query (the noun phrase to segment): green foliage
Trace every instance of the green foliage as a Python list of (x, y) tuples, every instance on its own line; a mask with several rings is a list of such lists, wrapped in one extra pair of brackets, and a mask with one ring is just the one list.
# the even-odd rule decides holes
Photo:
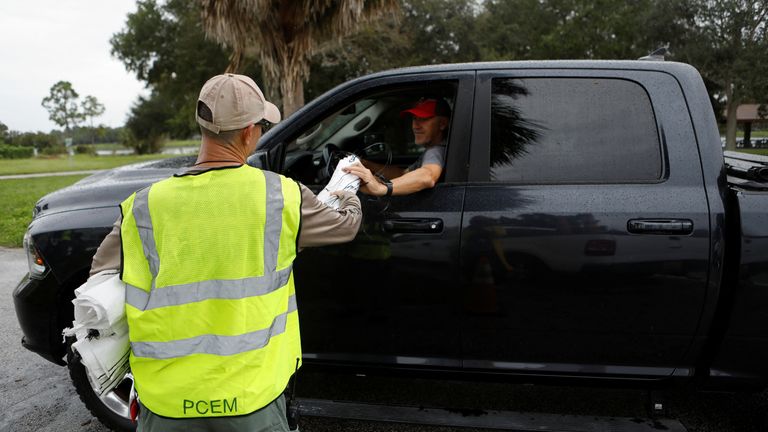
[[(223, 48), (205, 38), (201, 24), (199, 3), (180, 0), (170, 0), (161, 4), (153, 0), (138, 1), (136, 12), (129, 14), (126, 27), (111, 38), (112, 54), (123, 62), (128, 70), (132, 72), (152, 90), (150, 97), (140, 99), (136, 104), (127, 125), (131, 133), (129, 140), (134, 143), (144, 141), (143, 147), (153, 147), (146, 142), (149, 136), (157, 137), (161, 134), (167, 134), (173, 137), (186, 138), (199, 132), (195, 120), (194, 110), (200, 89), (207, 79), (224, 71), (228, 63), (228, 58)], [(143, 114), (148, 110), (160, 115), (156, 119)], [(149, 126), (152, 132), (148, 133), (135, 128)], [(250, 69), (246, 74), (255, 77)], [(141, 119), (132, 119), (136, 115), (141, 115)]]
[(49, 96), (45, 97), (42, 101), (42, 105), (49, 113), (50, 120), (67, 130), (81, 122), (84, 118), (79, 108), (77, 101), (79, 97), (78, 93), (73, 88), (71, 83), (67, 81), (59, 81), (51, 87)]
[(654, 0), (621, 1), (617, 0), (489, 0), (484, 3), (485, 9), (478, 19), (479, 33), (485, 36), (479, 42), (484, 58), (496, 60), (559, 59), (636, 59), (667, 43), (677, 48), (677, 41), (684, 39), (685, 29), (691, 24), (692, 14), (684, 1)]
[(28, 158), (33, 156), (33, 148), (13, 146), (0, 143), (0, 158), (5, 159), (19, 159)]
[(379, 19), (386, 14), (399, 11), (399, 0), (241, 0), (220, 2), (200, 1), (202, 8), (202, 18), (206, 34), (232, 50), (228, 69), (240, 72), (248, 59), (257, 59), (260, 64), (268, 97), (275, 100), (278, 93), (284, 115), (288, 116), (304, 105), (304, 84), (309, 77), (311, 58), (325, 45), (332, 44), (356, 32), (368, 22)]
[(97, 131), (93, 127), (93, 118), (100, 116), (104, 113), (105, 109), (104, 105), (99, 102), (94, 96), (89, 95), (85, 97), (81, 104), (81, 109), (82, 115), (86, 118), (90, 119), (90, 124), (91, 144), (95, 143), (95, 140)]
[(46, 148), (58, 146), (63, 146), (63, 136), (59, 133), (54, 133), (48, 134), (41, 132), (32, 133), (31, 132), (14, 135), (9, 141), (9, 144), (22, 147), (35, 148), (41, 151)]
[(134, 135), (133, 131), (129, 131), (125, 138), (121, 143), (123, 146), (134, 149), (135, 153), (140, 155), (155, 154), (161, 152), (164, 146), (165, 141), (168, 139), (167, 135), (163, 133), (157, 133), (147, 134), (140, 138)]
[(49, 118), (64, 129), (68, 133), (87, 118), (91, 120), (90, 137), (91, 143), (95, 142), (95, 138), (96, 132), (93, 127), (93, 118), (104, 114), (104, 106), (93, 96), (86, 96), (82, 102), (78, 103), (79, 96), (70, 83), (66, 81), (59, 81), (51, 87), (49, 96), (45, 97), (42, 102), (42, 106), (49, 112)]
[(105, 109), (104, 105), (99, 102), (94, 96), (89, 95), (85, 97), (81, 104), (81, 110), (83, 114), (86, 118), (90, 118), (92, 123), (93, 118), (101, 115), (104, 113)]
[(360, 75), (385, 69), (414, 65), (479, 61), (577, 58), (612, 59), (636, 59), (663, 45), (676, 46), (690, 35), (689, 28), (693, 25), (694, 13), (687, 0), (635, 0), (630, 2), (615, 0), (490, 0), (480, 3), (470, 0), (402, 0), (402, 16), (373, 23), (357, 34), (345, 39), (340, 47), (332, 46), (314, 59), (311, 78), (306, 87), (308, 98), (313, 98), (335, 85)]
[[(20, 133), (16, 131), (10, 131), (5, 139), (6, 143), (17, 146), (28, 147), (33, 147), (41, 150), (52, 146), (63, 145), (65, 135), (63, 132), (54, 130), (49, 133), (37, 132), (32, 132)], [(73, 144), (99, 143), (109, 143), (119, 141), (122, 133), (122, 128), (113, 128), (102, 126), (94, 128), (86, 127), (77, 127), (70, 130), (67, 136), (73, 139)]]
[(171, 115), (167, 110), (167, 104), (164, 97), (153, 94), (148, 98), (140, 97), (138, 101), (132, 107), (130, 116), (126, 124), (127, 133), (124, 137), (122, 144), (127, 147), (132, 148), (139, 154), (144, 154), (157, 153), (161, 151), (164, 143), (168, 138), (166, 130), (166, 126)]
[(696, 2), (695, 10), (697, 25), (694, 31), (696, 37), (687, 45), (683, 59), (696, 63), (700, 70), (711, 80), (723, 86), (729, 82), (734, 88), (734, 97), (750, 95), (768, 96), (768, 28), (768, 0), (707, 0)]
[(32, 209), (37, 200), (49, 193), (70, 185), (84, 177), (80, 175), (76, 176), (60, 176), (29, 179), (22, 179), (0, 180), (0, 247), (21, 247), (24, 233), (31, 220)]
[(724, 103), (727, 115), (726, 147), (730, 150), (735, 150), (736, 126), (736, 110), (739, 104), (746, 102), (765, 102), (768, 96), (768, 0), (702, 0), (697, 2), (690, 0), (696, 17), (696, 25), (692, 30), (693, 36), (685, 46), (680, 59), (698, 67), (704, 77), (713, 84), (717, 91), (714, 98)]
[(66, 154), (67, 153), (67, 149), (64, 145), (60, 144), (55, 144), (57, 145), (49, 146), (44, 148), (39, 152), (43, 155), (50, 156)]
[(341, 44), (331, 44), (321, 53), (312, 59), (309, 82), (305, 86), (306, 98), (311, 100), (334, 86), (356, 77), (378, 71), (400, 67), (429, 64), (481, 61), (481, 56), (477, 33), (476, 2), (469, 0), (412, 0), (401, 2), (401, 15), (392, 15), (367, 25), (356, 33), (344, 39)]
[(8, 126), (1, 122), (0, 123), (0, 143), (8, 142), (8, 141), (10, 137), (9, 130)]
[[(321, 53), (312, 58), (309, 81), (304, 84), (306, 101), (312, 99), (336, 85), (371, 72), (412, 65), (496, 60), (577, 59), (636, 59), (661, 46), (670, 45), (669, 59), (690, 63), (701, 71), (717, 116), (724, 112), (727, 93), (733, 91), (730, 101), (764, 102), (768, 97), (768, 42), (766, 38), (768, 0), (471, 0), (400, 0), (400, 12), (367, 24), (358, 32), (335, 43), (324, 43)], [(194, 119), (195, 100), (204, 81), (211, 76), (223, 72), (228, 63), (229, 51), (204, 37), (199, 2), (140, 0), (136, 12), (129, 15), (126, 27), (111, 40), (112, 52), (151, 89), (151, 96), (138, 101), (132, 114), (137, 116), (124, 140), (149, 151), (158, 146), (163, 134), (178, 138), (188, 138), (198, 132)], [(262, 84), (259, 65), (252, 62), (245, 73)], [(267, 94), (276, 92), (275, 88), (266, 88)]]
[[(112, 128), (101, 125), (96, 127), (79, 127), (71, 130), (68, 136), (73, 139), (73, 144), (100, 143), (107, 143), (119, 141), (123, 128)], [(61, 135), (54, 131), (51, 135)], [(59, 137), (63, 142), (63, 134)]]
[(96, 156), (96, 150), (93, 146), (84, 144), (80, 144), (76, 145), (74, 150), (75, 154), (80, 154), (91, 155)]
[(764, 156), (768, 156), (768, 149), (743, 149), (739, 150), (739, 151), (747, 153), (760, 155)]

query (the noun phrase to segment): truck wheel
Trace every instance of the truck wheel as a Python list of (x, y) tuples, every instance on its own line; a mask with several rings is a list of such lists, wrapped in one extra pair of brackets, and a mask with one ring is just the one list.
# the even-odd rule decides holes
[(80, 361), (79, 355), (71, 350), (70, 345), (75, 341), (67, 339), (67, 365), (71, 379), (80, 398), (92, 415), (96, 417), (100, 422), (113, 431), (124, 432), (132, 432), (136, 431), (136, 424), (130, 421), (129, 396), (132, 383), (129, 377), (124, 379), (122, 383), (109, 392), (101, 396), (97, 395), (89, 379), (85, 368)]

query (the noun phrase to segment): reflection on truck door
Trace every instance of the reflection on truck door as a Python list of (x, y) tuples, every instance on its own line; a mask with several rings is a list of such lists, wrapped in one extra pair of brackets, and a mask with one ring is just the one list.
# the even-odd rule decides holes
[[(678, 84), (670, 76), (653, 72), (623, 73), (637, 80), (581, 77), (575, 72), (516, 75), (493, 72), (480, 77), (476, 100), (475, 122), (471, 159), (478, 169), (470, 173), (471, 186), (467, 190), (462, 228), (462, 268), (464, 304), (462, 326), (462, 347), (465, 369), (504, 369), (534, 373), (611, 374), (665, 376), (681, 365), (697, 329), (706, 294), (709, 232), (708, 210), (694, 138), (686, 107), (652, 104), (654, 94), (674, 93), (663, 100), (684, 101)], [(639, 230), (628, 232), (628, 221), (640, 221)], [(670, 230), (662, 233), (652, 230), (659, 223)], [(660, 119), (675, 124), (665, 129)]]

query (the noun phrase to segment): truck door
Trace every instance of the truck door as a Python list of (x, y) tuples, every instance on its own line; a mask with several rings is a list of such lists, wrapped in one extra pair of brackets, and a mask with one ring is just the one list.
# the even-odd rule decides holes
[(328, 181), (327, 160), (339, 152), (355, 152), (361, 157), (378, 163), (406, 167), (417, 159), (424, 149), (414, 143), (410, 119), (400, 113), (423, 97), (443, 97), (453, 109), (446, 143), (447, 149), (443, 178), (435, 187), (406, 196), (379, 198), (359, 194), (363, 207), (364, 221), (356, 238), (348, 244), (306, 248), (299, 253), (294, 268), (305, 361), (340, 364), (386, 364), (392, 366), (461, 367), (458, 319), (458, 266), (460, 222), (465, 187), (474, 79), (473, 71), (450, 74), (423, 74), (411, 77), (400, 76), (358, 86), (336, 94), (328, 101), (302, 113), (313, 118), (294, 128), (295, 134), (287, 138), (283, 173), (300, 181), (317, 193)]
[(469, 181), (462, 225), (461, 258), (462, 284), (462, 346), (465, 369), (545, 374), (667, 376), (680, 366), (694, 337), (705, 300), (707, 281), (709, 228), (707, 204), (695, 138), (681, 89), (671, 75), (651, 71), (571, 70), (524, 70), (478, 73)]

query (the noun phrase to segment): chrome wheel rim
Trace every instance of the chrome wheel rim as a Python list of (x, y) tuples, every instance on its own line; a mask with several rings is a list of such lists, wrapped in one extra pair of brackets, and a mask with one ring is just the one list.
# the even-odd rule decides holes
[[(121, 383), (111, 390), (99, 396), (100, 401), (111, 411), (120, 416), (126, 419), (131, 419), (129, 402), (130, 392), (133, 386), (133, 377), (130, 372), (126, 374)], [(94, 393), (98, 395), (98, 387), (91, 381), (89, 375), (89, 383), (93, 389)]]

